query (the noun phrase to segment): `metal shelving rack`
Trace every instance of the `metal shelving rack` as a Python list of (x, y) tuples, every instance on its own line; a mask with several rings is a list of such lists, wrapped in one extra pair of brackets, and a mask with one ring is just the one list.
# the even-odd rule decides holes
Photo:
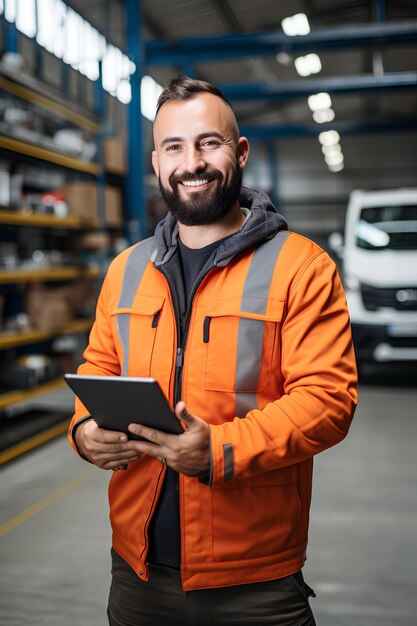
[[(21, 75), (12, 77), (0, 64), (0, 90), (63, 119), (68, 122), (98, 136), (100, 129), (99, 120), (93, 116), (89, 117), (77, 111), (76, 107), (62, 102), (60, 97), (31, 77)], [(99, 183), (99, 177), (103, 169), (100, 163), (87, 161), (72, 156), (51, 147), (25, 140), (1, 129), (0, 138), (0, 153), (6, 156), (20, 155), (34, 163), (47, 163), (92, 177)], [(0, 207), (0, 224), (18, 228), (25, 227), (70, 231), (75, 235), (79, 232), (96, 230), (101, 227), (100, 220), (87, 220), (72, 216), (61, 218), (51, 215), (22, 213), (9, 207)], [(82, 279), (99, 279), (103, 272), (98, 268), (65, 267), (47, 267), (40, 269), (0, 269), (0, 286), (5, 285), (72, 281)], [(88, 332), (92, 325), (92, 319), (82, 320), (75, 319), (59, 330), (41, 330), (35, 329), (19, 332), (0, 331), (0, 352), (25, 346), (40, 344), (62, 336)], [(15, 405), (32, 400), (64, 386), (63, 379), (50, 380), (30, 389), (15, 389), (0, 394), (0, 412)]]

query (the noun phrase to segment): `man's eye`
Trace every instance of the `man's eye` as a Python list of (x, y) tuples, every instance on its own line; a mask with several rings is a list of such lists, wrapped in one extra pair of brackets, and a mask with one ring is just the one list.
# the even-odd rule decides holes
[(219, 145), (219, 142), (215, 140), (207, 140), (202, 144), (204, 148), (205, 147), (211, 148), (216, 147)]
[(181, 146), (177, 144), (174, 144), (167, 146), (166, 150), (172, 152), (178, 151), (181, 147)]

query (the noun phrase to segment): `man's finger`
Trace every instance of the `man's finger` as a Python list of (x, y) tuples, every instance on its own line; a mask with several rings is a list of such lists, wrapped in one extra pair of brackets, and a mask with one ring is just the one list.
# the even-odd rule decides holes
[(98, 428), (96, 432), (96, 439), (101, 442), (106, 443), (124, 443), (128, 441), (128, 437), (125, 433), (121, 432)]
[(155, 444), (162, 445), (165, 443), (167, 435), (161, 431), (144, 426), (140, 424), (133, 423), (128, 426), (129, 431), (136, 435), (138, 435), (151, 442)]

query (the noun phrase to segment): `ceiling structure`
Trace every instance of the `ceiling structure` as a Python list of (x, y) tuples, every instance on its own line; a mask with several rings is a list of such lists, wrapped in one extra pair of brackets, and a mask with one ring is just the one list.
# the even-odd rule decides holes
[[(274, 0), (142, 0), (138, 32), (143, 37), (147, 62), (146, 71), (162, 85), (174, 75), (184, 73), (208, 80), (222, 87), (236, 108), (240, 124), (278, 126), (278, 132), (284, 132), (283, 126), (312, 124), (312, 113), (307, 102), (307, 93), (330, 92), (335, 118), (335, 122), (353, 122), (359, 125), (397, 125), (416, 124), (417, 96), (417, 3), (413, 0)], [(122, 49), (126, 49), (127, 1), (73, 0), (68, 3), (101, 30)], [(307, 15), (311, 30), (308, 36), (288, 37), (283, 34), (281, 23), (283, 19), (301, 12)], [(319, 73), (303, 78), (297, 73), (294, 62), (297, 57), (312, 52), (318, 52), (322, 67)], [(246, 99), (253, 91), (253, 100)]]
[[(155, 0), (67, 0), (68, 4), (89, 21), (112, 42), (137, 60), (144, 59), (141, 70), (163, 85), (180, 73), (207, 80), (220, 87), (231, 101), (236, 112), (241, 132), (249, 137), (257, 158), (250, 158), (248, 184), (266, 190), (290, 218), (292, 226), (308, 235), (317, 229), (328, 232), (341, 227), (349, 191), (358, 187), (378, 188), (415, 185), (417, 171), (417, 0)], [(151, 144), (151, 125), (146, 123), (144, 136), (135, 112), (129, 116), (129, 136), (143, 138), (135, 142), (130, 162), (132, 172), (152, 171), (147, 157)], [(331, 166), (318, 134), (331, 129), (339, 131), (345, 160), (340, 166)], [(334, 119), (326, 123), (317, 123), (307, 97), (323, 92), (329, 96)], [(282, 19), (305, 12), (310, 28), (308, 35), (288, 36), (283, 32)], [(309, 76), (300, 76), (295, 66), (296, 59), (314, 53), (319, 56), (320, 71)], [(129, 214), (134, 215), (145, 201), (138, 191), (138, 176), (132, 177)]]

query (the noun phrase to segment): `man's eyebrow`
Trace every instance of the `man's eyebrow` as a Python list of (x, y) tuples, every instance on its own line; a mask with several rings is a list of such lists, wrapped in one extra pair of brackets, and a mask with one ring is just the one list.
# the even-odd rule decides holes
[(222, 134), (217, 131), (208, 131), (199, 135), (198, 138), (199, 140), (211, 137), (215, 137), (223, 141), (224, 141), (225, 138), (223, 134)]
[[(195, 139), (200, 140), (211, 137), (215, 137), (223, 141), (226, 139), (222, 134), (217, 131), (207, 131), (200, 134)], [(171, 136), (165, 138), (160, 145), (162, 147), (168, 144), (178, 142), (184, 142), (184, 137), (175, 136)]]
[(160, 145), (162, 147), (167, 144), (175, 142), (180, 142), (184, 140), (184, 138), (180, 137), (170, 136), (172, 137), (167, 137), (162, 141)]

